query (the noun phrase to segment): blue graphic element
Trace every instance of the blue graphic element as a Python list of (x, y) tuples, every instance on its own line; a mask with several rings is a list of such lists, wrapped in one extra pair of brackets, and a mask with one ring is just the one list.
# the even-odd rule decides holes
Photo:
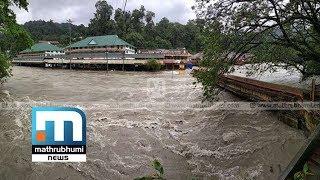
[[(77, 108), (63, 107), (33, 107), (32, 110), (32, 145), (86, 145), (86, 117), (85, 113), (81, 110)], [(68, 111), (75, 112), (81, 115), (82, 119), (82, 141), (73, 141), (73, 131), (81, 131), (78, 129), (73, 129), (73, 126), (71, 121), (66, 119), (64, 123), (64, 141), (54, 141), (54, 127), (55, 129), (54, 123), (52, 117), (47, 117), (46, 121), (45, 132), (46, 136), (46, 140), (42, 142), (37, 141), (36, 136), (37, 132), (36, 127), (37, 120), (36, 119), (36, 112), (40, 112), (38, 111)]]

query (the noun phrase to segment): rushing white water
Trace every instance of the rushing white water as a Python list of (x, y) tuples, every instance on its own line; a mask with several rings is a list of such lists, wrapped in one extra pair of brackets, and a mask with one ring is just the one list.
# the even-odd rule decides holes
[(235, 71), (231, 73), (233, 75), (255, 79), (267, 82), (269, 82), (286, 85), (294, 87), (296, 87), (304, 89), (310, 89), (311, 85), (312, 79), (315, 79), (317, 84), (320, 84), (320, 77), (316, 76), (310, 77), (306, 79), (302, 79), (302, 76), (300, 72), (293, 68), (289, 69), (286, 69), (279, 67), (274, 68), (266, 70), (268, 66), (268, 64), (262, 64), (258, 66), (260, 69), (253, 72), (251, 71), (258, 65), (248, 65), (238, 66), (234, 67)]
[[(0, 111), (0, 178), (9, 179), (128, 179), (154, 173), (150, 163), (157, 158), (164, 166), (166, 179), (189, 179), (196, 177), (203, 179), (275, 179), (293, 157), (305, 139), (302, 133), (282, 123), (271, 112), (257, 111), (217, 110), (213, 108), (186, 108), (186, 104), (201, 103), (202, 92), (200, 84), (196, 87), (192, 84), (195, 80), (187, 74), (183, 75), (169, 72), (152, 73), (138, 72), (113, 72), (108, 74), (101, 71), (87, 71), (59, 70), (24, 67), (14, 67), (13, 76), (0, 89), (0, 101), (2, 105)], [(31, 163), (31, 142), (30, 137), (31, 123), (31, 109), (33, 105), (42, 106), (57, 105), (76, 106), (84, 110), (87, 115), (87, 162), (62, 164), (56, 163)], [(238, 101), (240, 100), (224, 92), (219, 95), (221, 101)]]

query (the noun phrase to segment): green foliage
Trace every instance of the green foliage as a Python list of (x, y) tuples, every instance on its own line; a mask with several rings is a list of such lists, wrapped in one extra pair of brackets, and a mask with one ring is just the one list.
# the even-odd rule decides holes
[(10, 76), (10, 72), (11, 72), (10, 68), (10, 64), (9, 57), (6, 55), (2, 53), (0, 53), (0, 83), (3, 82), (3, 78), (8, 77), (6, 76)]
[(158, 160), (154, 160), (153, 165), (154, 168), (156, 168), (154, 169), (158, 171), (158, 175), (161, 177), (163, 177), (164, 173), (164, 169), (161, 164)]
[(108, 1), (100, 0), (96, 3), (95, 8), (96, 6), (96, 12), (94, 18), (90, 20), (89, 27), (89, 33), (92, 35), (99, 35), (114, 34), (115, 32), (116, 26), (115, 22), (111, 17), (113, 13), (113, 7), (106, 2)]
[(308, 75), (319, 74), (320, 70), (320, 62), (312, 61), (306, 61), (305, 66), (305, 73), (308, 73)]
[[(203, 50), (203, 40), (202, 42), (204, 21), (200, 20), (191, 20), (185, 25), (178, 23), (172, 23), (166, 17), (157, 23), (154, 23), (155, 13), (147, 10), (142, 5), (140, 8), (129, 11), (123, 12), (123, 10), (118, 8), (116, 10), (104, 0), (99, 0), (96, 4), (96, 11), (88, 26), (80, 25), (72, 25), (72, 43), (78, 40), (82, 37), (100, 35), (105, 35), (116, 34), (121, 38), (131, 43), (139, 49), (173, 48), (179, 48), (183, 47), (192, 52), (199, 52)], [(68, 45), (69, 41), (69, 24), (65, 23), (56, 23), (52, 21), (45, 22), (45, 21), (40, 20), (38, 21), (31, 21), (24, 24), (24, 26), (31, 34), (35, 41), (44, 40), (52, 40), (59, 41), (62, 46)]]
[(144, 37), (140, 34), (136, 32), (131, 32), (133, 33), (128, 34), (125, 38), (126, 41), (131, 44), (135, 45), (137, 47), (145, 47), (144, 42), (145, 44), (145, 40)]
[(0, 32), (1, 32), (6, 29), (8, 25), (17, 22), (15, 21), (15, 17), (16, 17), (14, 13), (9, 7), (12, 5), (19, 6), (17, 7), (22, 8), (26, 10), (27, 10), (28, 3), (27, 0), (1, 0), (0, 3)]
[(26, 0), (1, 0), (0, 3), (0, 81), (4, 81), (2, 79), (10, 75), (10, 55), (13, 56), (18, 52), (23, 49), (32, 45), (32, 41), (29, 35), (21, 26), (17, 25), (15, 17), (16, 17), (14, 13), (9, 7), (13, 5), (17, 6), (20, 8), (27, 9), (28, 3)]
[(303, 180), (307, 178), (307, 176), (311, 176), (314, 174), (310, 173), (310, 172), (308, 164), (306, 163), (305, 165), (304, 163), (303, 170), (298, 172), (294, 174), (294, 180)]
[[(202, 67), (209, 71), (201, 73), (198, 77), (198, 81), (203, 83), (206, 96), (211, 96), (212, 93), (207, 91), (213, 90), (216, 86), (217, 79), (219, 74), (230, 72), (231, 68), (242, 55), (246, 54), (250, 56), (250, 64), (254, 63), (258, 66), (252, 66), (251, 72), (262, 72), (266, 70), (271, 70), (278, 66), (288, 69), (296, 68), (305, 78), (312, 75), (320, 75), (320, 28), (319, 23), (320, 14), (315, 9), (320, 6), (320, 2), (311, 0), (299, 1), (251, 0), (197, 0), (194, 8), (200, 17), (206, 22), (204, 26), (205, 42), (205, 62)], [(258, 65), (263, 63), (268, 65), (267, 68)]]
[(146, 69), (149, 71), (157, 71), (161, 70), (161, 66), (162, 67), (160, 63), (159, 64), (156, 60), (152, 59), (154, 60), (149, 60), (146, 65)]
[(156, 47), (157, 48), (161, 48), (168, 49), (172, 48), (172, 44), (170, 43), (171, 42), (165, 39), (162, 39), (162, 38), (158, 36), (158, 38), (157, 36), (154, 42)]
[(302, 172), (298, 172), (294, 174), (294, 180), (304, 180), (304, 174)]
[[(40, 40), (55, 41), (59, 41), (62, 46), (70, 45), (69, 44), (69, 30), (70, 24), (66, 23), (57, 23), (52, 21), (52, 20), (47, 22), (42, 20), (37, 20), (39, 21), (31, 21), (27, 22), (23, 25), (26, 29), (31, 34), (33, 38), (36, 42)], [(71, 27), (72, 35), (72, 42), (78, 41), (79, 40), (87, 35), (88, 28), (83, 25), (73, 25), (72, 23)]]
[(217, 87), (218, 79), (219, 75), (223, 73), (228, 71), (232, 65), (232, 62), (224, 60), (224, 56), (221, 56), (225, 50), (227, 45), (227, 40), (232, 42), (232, 39), (227, 39), (224, 35), (220, 33), (219, 28), (219, 23), (215, 22), (208, 27), (204, 32), (208, 35), (204, 39), (205, 44), (204, 55), (204, 60), (200, 62), (200, 66), (203, 68), (199, 71), (194, 73), (194, 76), (198, 79), (196, 80), (202, 84), (204, 100), (214, 101), (216, 97), (215, 95), (220, 91)]
[(4, 43), (1, 43), (0, 47), (2, 51), (9, 52), (10, 57), (13, 57), (17, 55), (18, 53), (19, 52), (28, 48), (32, 46), (34, 42), (33, 41), (29, 33), (21, 26), (17, 24), (10, 24), (7, 29), (8, 30), (4, 31), (2, 39), (0, 41)]
[(127, 33), (127, 27), (128, 29), (127, 24), (131, 23), (130, 22), (130, 18), (131, 14), (128, 12), (123, 13), (122, 9), (118, 8), (119, 9), (115, 10), (114, 18), (116, 25), (116, 32), (119, 37), (125, 37)]
[(144, 23), (143, 20), (145, 16), (145, 10), (144, 6), (141, 6), (140, 9), (136, 9), (132, 11), (131, 17), (130, 26), (133, 32), (142, 33), (144, 27)]
[(137, 180), (165, 180), (164, 175), (164, 169), (160, 162), (158, 160), (154, 160), (153, 162), (153, 166), (154, 168), (157, 172), (156, 174), (142, 177), (136, 178), (134, 179)]

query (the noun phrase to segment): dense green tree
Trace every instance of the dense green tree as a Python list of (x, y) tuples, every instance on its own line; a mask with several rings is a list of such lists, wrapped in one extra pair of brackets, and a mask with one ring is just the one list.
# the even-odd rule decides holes
[(145, 7), (143, 6), (141, 6), (140, 9), (137, 9), (133, 10), (132, 15), (131, 13), (131, 18), (130, 23), (131, 27), (134, 32), (142, 33), (144, 25), (144, 20), (143, 22), (145, 15)]
[(113, 7), (103, 0), (99, 0), (96, 4), (95, 6), (96, 8), (96, 12), (93, 19), (90, 20), (89, 27), (89, 33), (92, 35), (96, 35), (115, 34), (116, 32), (116, 26), (115, 21), (111, 18), (113, 14)]
[(167, 18), (163, 18), (157, 23), (156, 30), (158, 36), (159, 36), (163, 39), (170, 39), (172, 35), (171, 32), (171, 26), (170, 22)]
[(124, 13), (119, 7), (115, 12), (114, 18), (116, 26), (116, 31), (118, 36), (121, 37), (125, 36), (126, 32), (127, 32), (126, 29), (126, 22), (125, 18)]
[(16, 21), (16, 17), (14, 13), (10, 8), (10, 6), (14, 5), (20, 8), (27, 9), (28, 3), (26, 0), (2, 0), (0, 3), (0, 43), (1, 41), (0, 48), (0, 81), (5, 77), (10, 75), (10, 58), (14, 55), (19, 51), (30, 46), (32, 42), (32, 40), (29, 35), (21, 26), (17, 25)]
[[(37, 20), (39, 21), (32, 21), (26, 22), (23, 26), (29, 31), (32, 36), (32, 37), (36, 42), (41, 40), (54, 41), (59, 41), (62, 46), (70, 45), (69, 44), (69, 28), (70, 24), (68, 23), (57, 23), (52, 21), (48, 21), (48, 22), (41, 20)], [(72, 41), (74, 42), (86, 36), (87, 34), (88, 28), (83, 25), (75, 25), (71, 24), (71, 29)]]
[(150, 41), (154, 39), (155, 35), (156, 35), (155, 24), (153, 20), (155, 16), (155, 13), (151, 11), (147, 11), (146, 14), (145, 19), (146, 23), (145, 30), (145, 36), (148, 41), (150, 40)]
[(200, 20), (201, 19), (197, 19), (195, 20), (190, 20), (184, 28), (185, 28), (185, 37), (183, 40), (186, 49), (187, 49), (192, 52), (199, 52), (203, 50), (204, 43), (204, 28), (205, 24), (204, 21)]
[(164, 47), (159, 47), (159, 46), (155, 40), (154, 39), (152, 40), (146, 41), (144, 44), (146, 49), (151, 49), (162, 48)]
[(163, 39), (159, 36), (157, 36), (155, 40), (155, 44), (157, 48), (169, 49), (173, 48), (172, 45), (169, 40)]
[(171, 34), (170, 32), (171, 36), (170, 41), (173, 47), (184, 47), (184, 45), (185, 45), (183, 41), (187, 38), (186, 35), (186, 31), (185, 26), (179, 23), (175, 23), (171, 24)]
[(151, 11), (147, 11), (145, 16), (145, 20), (147, 24), (147, 25), (152, 26), (154, 26), (154, 21), (153, 20), (155, 16), (155, 13)]
[[(190, 21), (185, 25), (178, 23), (172, 23), (166, 18), (164, 18), (159, 22), (155, 24), (154, 20), (155, 16), (155, 13), (147, 10), (142, 6), (138, 9), (131, 11), (124, 11), (119, 8), (113, 11), (113, 7), (103, 0), (101, 0), (96, 3), (96, 11), (94, 17), (89, 23), (89, 27), (85, 27), (84, 25), (71, 25), (72, 33), (72, 43), (86, 36), (93, 35), (99, 35), (116, 34), (121, 38), (128, 41), (138, 48), (154, 49), (157, 48), (175, 48), (186, 47), (189, 51), (194, 52), (202, 51), (203, 46), (202, 43), (202, 36), (204, 24), (203, 21), (199, 20)], [(46, 21), (39, 20), (37, 21), (31, 21), (24, 24), (24, 26), (31, 34), (35, 41), (44, 40), (54, 40), (59, 41), (62, 46), (65, 46), (69, 44), (69, 23), (58, 23), (51, 21), (46, 22)]]
[(9, 57), (5, 54), (4, 53), (0, 53), (0, 79), (1, 77), (0, 82), (1, 82), (4, 80), (2, 79), (10, 75), (10, 64), (9, 60), (10, 61)]
[(140, 33), (134, 32), (130, 33), (125, 37), (127, 38), (125, 38), (127, 42), (136, 46), (136, 48), (140, 49), (144, 49), (145, 47), (145, 40), (143, 36)]
[(9, 56), (12, 57), (16, 56), (19, 52), (33, 45), (33, 41), (29, 33), (21, 26), (17, 24), (13, 24), (4, 34), (4, 46), (0, 49), (7, 51)]
[(155, 16), (155, 13), (151, 11), (146, 11), (145, 20), (146, 24), (145, 24), (143, 36), (144, 36), (146, 42), (145, 43), (145, 47), (149, 49), (153, 49), (158, 48), (158, 47), (155, 41), (155, 37), (157, 36), (157, 32), (156, 32), (154, 20), (153, 20)]
[[(251, 63), (261, 64), (262, 63), (267, 63), (270, 69), (279, 66), (286, 68), (294, 68), (299, 71), (305, 77), (316, 74), (320, 74), (320, 45), (319, 41), (320, 37), (320, 16), (319, 12), (320, 2), (312, 0), (293, 1), (277, 0), (220, 0), (216, 1), (212, 0), (197, 0), (196, 10), (201, 17), (205, 20), (208, 34), (207, 39), (205, 56), (206, 62), (205, 64), (210, 71), (203, 74), (201, 81), (206, 86), (210, 86), (214, 84), (206, 84), (206, 81), (212, 81), (220, 73), (228, 72), (239, 57), (246, 53), (251, 54)], [(257, 66), (260, 71), (262, 69)]]

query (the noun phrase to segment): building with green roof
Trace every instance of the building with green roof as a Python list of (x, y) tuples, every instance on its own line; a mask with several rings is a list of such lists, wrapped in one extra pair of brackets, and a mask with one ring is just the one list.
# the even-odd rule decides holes
[(35, 44), (31, 47), (20, 52), (17, 56), (16, 60), (25, 61), (23, 60), (34, 61), (42, 61), (45, 59), (53, 59), (62, 58), (65, 54), (63, 49), (47, 42), (43, 42), (41, 43), (37, 43)]
[(120, 57), (119, 54), (135, 54), (135, 47), (132, 45), (123, 40), (116, 35), (106, 35), (104, 36), (98, 36), (88, 37), (75, 43), (70, 45), (65, 48), (66, 54), (72, 59), (76, 59), (91, 58), (89, 59), (98, 58), (104, 58), (106, 53), (108, 53), (110, 57), (110, 58), (114, 57)]
[(62, 53), (63, 51), (63, 49), (54, 45), (47, 43), (36, 43), (38, 44), (34, 44), (31, 48), (21, 51), (20, 54), (26, 54), (43, 53), (47, 52), (56, 53)]

